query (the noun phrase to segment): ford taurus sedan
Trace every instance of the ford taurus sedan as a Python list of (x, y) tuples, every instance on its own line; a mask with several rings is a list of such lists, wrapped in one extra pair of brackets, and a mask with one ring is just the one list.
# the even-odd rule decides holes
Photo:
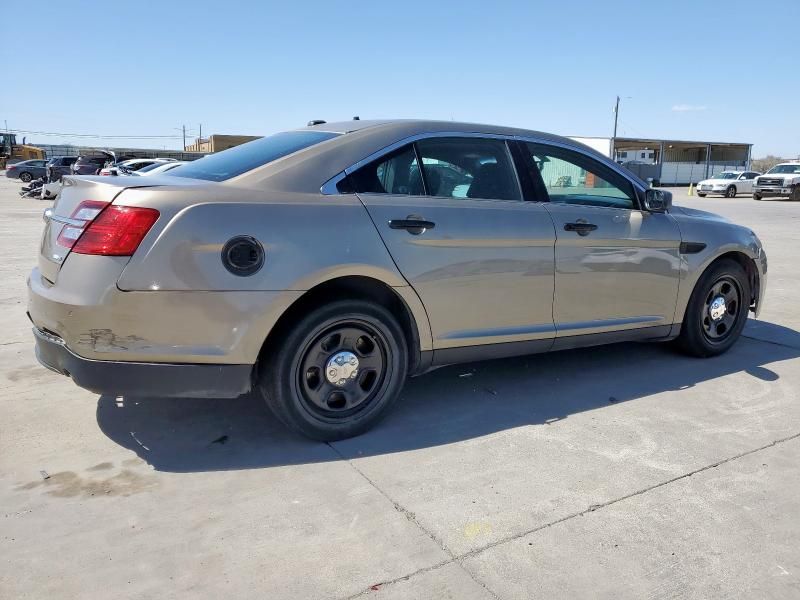
[(64, 189), (46, 218), (39, 259), (29, 278), (29, 307), (40, 363), (98, 394), (231, 398), (254, 389), (284, 424), (314, 439), (333, 440), (356, 435), (372, 427), (398, 398), (406, 378), (441, 365), (625, 341), (675, 341), (685, 351), (700, 358), (724, 353), (738, 339), (750, 310), (758, 315), (765, 295), (767, 260), (754, 232), (706, 212), (672, 206), (669, 192), (654, 189), (597, 152), (569, 139), (522, 129), (448, 122), (402, 121), (323, 123), (277, 134), (177, 167), (162, 177), (64, 177)]

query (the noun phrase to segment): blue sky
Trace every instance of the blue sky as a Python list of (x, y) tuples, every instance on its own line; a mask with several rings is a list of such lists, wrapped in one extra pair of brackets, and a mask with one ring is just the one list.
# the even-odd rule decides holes
[[(511, 125), (568, 135), (611, 136), (615, 95), (622, 96), (619, 135), (755, 143), (754, 154), (800, 155), (800, 57), (797, 53), (800, 0), (728, 1), (643, 0), (492, 2), (453, 1), (287, 2), (188, 1), (88, 2), (45, 2), (46, 9), (35, 18), (25, 2), (3, 2), (4, 22), (29, 25), (6, 37), (7, 45), (25, 53), (6, 53), (4, 87), (0, 116), (13, 129), (90, 134), (176, 136), (183, 123), (195, 134), (201, 122), (205, 133), (266, 134), (303, 125), (311, 118), (331, 120), (390, 117), (450, 119)], [(178, 137), (149, 140), (91, 140), (92, 144), (180, 148)], [(28, 141), (85, 143), (89, 141), (28, 134)], [(758, 81), (770, 82), (770, 88), (759, 89)]]

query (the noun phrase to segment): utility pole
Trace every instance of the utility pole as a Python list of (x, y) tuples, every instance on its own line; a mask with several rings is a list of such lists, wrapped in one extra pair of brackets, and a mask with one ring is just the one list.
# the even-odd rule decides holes
[(616, 162), (616, 151), (615, 147), (616, 143), (618, 120), (620, 97), (616, 95), (616, 101), (614, 111), (614, 124), (612, 140), (611, 147), (611, 156), (610, 158)]
[(183, 141), (183, 150), (185, 153), (186, 149), (186, 129), (185, 125), (182, 125)]
[(202, 143), (202, 124), (199, 124), (199, 130), (198, 143)]

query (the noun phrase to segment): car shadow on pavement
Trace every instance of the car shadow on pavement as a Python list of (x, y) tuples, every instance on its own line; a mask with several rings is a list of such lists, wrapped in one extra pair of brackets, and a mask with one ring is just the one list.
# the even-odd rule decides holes
[(655, 394), (682, 389), (740, 371), (767, 383), (780, 377), (766, 365), (800, 356), (800, 332), (766, 322), (752, 322), (739, 342), (725, 355), (709, 359), (697, 359), (679, 355), (668, 344), (621, 344), (446, 367), (409, 380), (394, 410), (374, 429), (361, 436), (330, 445), (306, 440), (290, 432), (270, 415), (255, 393), (231, 400), (213, 399), (143, 399), (100, 396), (96, 416), (101, 430), (115, 442), (136, 452), (138, 456), (160, 471), (183, 472), (248, 469), (329, 461), (397, 452), (448, 444), (526, 425), (552, 423), (577, 413), (603, 408)]

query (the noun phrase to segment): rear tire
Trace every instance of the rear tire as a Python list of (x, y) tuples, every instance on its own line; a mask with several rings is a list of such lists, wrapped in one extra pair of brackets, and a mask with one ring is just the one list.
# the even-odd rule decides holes
[(31, 181), (33, 177), (31, 173), (27, 172), (21, 172), (19, 176), (19, 178), (22, 182), (27, 183)]
[(725, 195), (726, 198), (735, 198), (737, 193), (737, 189), (734, 185), (730, 185), (726, 190)]
[(724, 259), (712, 265), (700, 278), (693, 291), (686, 309), (681, 330), (677, 342), (680, 348), (687, 354), (699, 357), (715, 356), (726, 352), (738, 339), (745, 325), (749, 308), (751, 295), (749, 280), (746, 273), (740, 264), (730, 259)]
[(391, 408), (403, 387), (408, 372), (408, 349), (404, 333), (394, 316), (380, 305), (358, 300), (341, 300), (320, 307), (310, 312), (291, 329), (280, 344), (268, 349), (268, 354), (259, 373), (258, 388), (276, 418), (293, 430), (313, 439), (328, 442), (356, 436), (372, 428)]

